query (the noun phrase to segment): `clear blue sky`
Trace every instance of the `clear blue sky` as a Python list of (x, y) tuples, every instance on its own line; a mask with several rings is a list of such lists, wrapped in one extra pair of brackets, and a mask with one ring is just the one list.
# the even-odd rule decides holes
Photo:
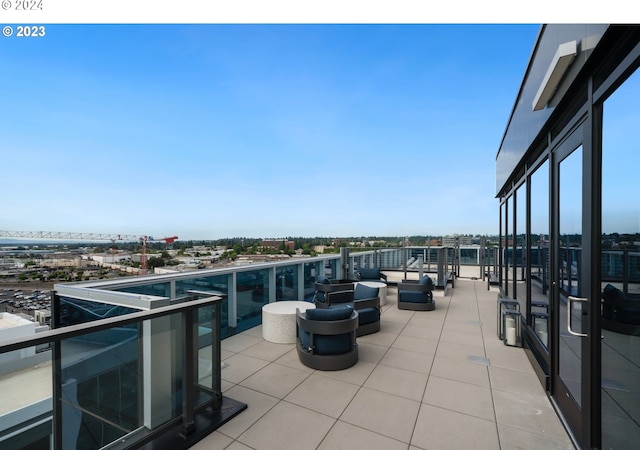
[(226, 237), (349, 236), (473, 233), (493, 234), (498, 232), (498, 202), (495, 198), (495, 157), (540, 26), (536, 25), (430, 25), (48, 25), (43, 38), (0, 40), (2, 107), (0, 114), (0, 151), (3, 194), (0, 229), (15, 231), (63, 231), (178, 236), (182, 239), (213, 239)]

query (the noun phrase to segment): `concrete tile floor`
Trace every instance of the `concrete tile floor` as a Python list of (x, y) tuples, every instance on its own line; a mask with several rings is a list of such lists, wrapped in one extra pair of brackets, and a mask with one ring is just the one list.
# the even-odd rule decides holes
[(197, 444), (193, 449), (268, 449), (281, 450), (326, 449), (407, 450), (430, 449), (574, 449), (522, 349), (504, 346), (497, 338), (495, 322), (496, 292), (487, 290), (485, 282), (458, 278), (454, 289), (449, 289), (444, 297), (436, 297), (436, 310), (425, 312), (401, 311), (397, 309), (395, 288), (389, 287), (387, 304), (383, 308), (380, 332), (359, 338), (359, 362), (352, 368), (336, 372), (315, 371), (299, 363), (294, 344), (274, 344), (263, 340), (260, 326), (222, 341), (224, 367), (222, 373), (224, 395), (249, 405), (245, 411)]

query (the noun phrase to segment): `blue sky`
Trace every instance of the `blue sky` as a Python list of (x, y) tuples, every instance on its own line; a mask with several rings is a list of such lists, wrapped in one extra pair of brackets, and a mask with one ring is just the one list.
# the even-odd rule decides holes
[(2, 107), (0, 114), (0, 162), (4, 189), (0, 229), (15, 231), (63, 231), (178, 236), (182, 239), (213, 239), (226, 237), (349, 236), (473, 233), (493, 234), (498, 232), (498, 203), (495, 196), (495, 157), (540, 26), (530, 25), (146, 25), (48, 25), (43, 38), (0, 40)]

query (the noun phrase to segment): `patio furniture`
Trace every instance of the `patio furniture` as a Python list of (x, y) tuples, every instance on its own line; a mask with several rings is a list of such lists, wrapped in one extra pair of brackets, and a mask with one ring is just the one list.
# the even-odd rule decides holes
[(398, 309), (422, 311), (435, 310), (435, 303), (433, 299), (434, 282), (427, 274), (419, 280), (403, 280), (398, 285), (398, 302), (397, 300)]
[(317, 308), (328, 308), (333, 305), (353, 302), (354, 288), (354, 282), (350, 280), (337, 280), (324, 279), (324, 280), (315, 282), (315, 290), (314, 303)]
[(361, 336), (374, 333), (380, 331), (380, 305), (379, 288), (371, 287), (361, 283), (357, 283), (355, 288), (353, 305), (359, 315), (359, 323), (356, 335)]
[(359, 268), (356, 273), (358, 281), (378, 281), (387, 282), (387, 275), (382, 273), (379, 268)]
[(296, 343), (296, 320), (295, 318), (297, 310), (305, 311), (316, 307), (313, 303), (302, 301), (279, 301), (266, 304), (262, 308), (262, 333), (265, 340), (276, 343)]
[(386, 305), (387, 301), (387, 295), (388, 287), (386, 282), (382, 281), (360, 281), (356, 283), (356, 289), (358, 285), (362, 285), (379, 289), (378, 294), (380, 301), (380, 305)]
[(631, 335), (640, 335), (640, 300), (628, 297), (621, 290), (608, 283), (604, 288), (602, 294), (602, 327), (607, 330), (619, 333)]
[(358, 326), (358, 313), (351, 304), (346, 304), (324, 309), (308, 309), (304, 313), (298, 310), (296, 314), (297, 326), (297, 352), (300, 360), (304, 365), (315, 369), (332, 371), (345, 369), (356, 364), (358, 360), (358, 347), (356, 341), (356, 330)]

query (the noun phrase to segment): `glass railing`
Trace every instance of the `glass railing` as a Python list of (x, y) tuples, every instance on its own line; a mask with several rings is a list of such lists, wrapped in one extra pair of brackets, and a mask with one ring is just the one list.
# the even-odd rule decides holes
[[(0, 449), (45, 449), (132, 448), (144, 443), (161, 439), (173, 448), (169, 434), (182, 441), (179, 445), (195, 433), (209, 433), (214, 429), (210, 419), (222, 405), (220, 351), (221, 297), (204, 296), (200, 291), (185, 292), (190, 301), (149, 310), (101, 318), (89, 314), (92, 320), (0, 342)], [(75, 314), (83, 310), (66, 304), (68, 314), (81, 321), (87, 317)], [(167, 434), (169, 429), (181, 431)], [(104, 305), (95, 309), (104, 312)], [(239, 413), (243, 405), (236, 404)]]
[[(453, 274), (457, 275), (461, 258), (454, 247), (407, 247), (402, 248), (385, 248), (363, 251), (353, 249), (346, 253), (349, 259), (347, 265), (340, 259), (345, 255), (335, 254), (312, 257), (293, 258), (289, 260), (169, 274), (141, 276), (54, 286), (54, 290), (60, 298), (76, 303), (74, 313), (87, 319), (92, 316), (99, 318), (106, 314), (117, 315), (135, 310), (153, 309), (157, 307), (184, 301), (192, 290), (220, 296), (224, 299), (220, 306), (221, 324), (221, 338), (225, 338), (261, 324), (261, 309), (267, 303), (284, 300), (298, 300), (313, 301), (315, 281), (324, 278), (355, 278), (358, 268), (378, 267), (383, 270), (404, 272), (404, 277), (409, 272), (434, 272), (434, 277), (446, 284)], [(480, 261), (480, 247), (465, 249), (465, 262)], [(57, 310), (66, 315), (63, 301)], [(102, 308), (96, 307), (92, 302), (102, 303)], [(59, 323), (67, 324), (62, 316)]]

